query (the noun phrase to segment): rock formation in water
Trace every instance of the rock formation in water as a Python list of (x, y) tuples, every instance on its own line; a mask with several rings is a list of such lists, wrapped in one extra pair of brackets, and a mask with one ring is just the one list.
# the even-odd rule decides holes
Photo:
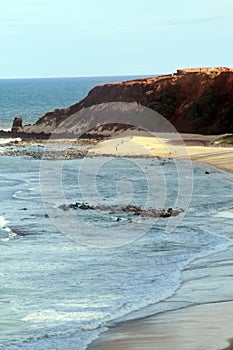
[(23, 128), (22, 121), (22, 117), (15, 117), (13, 121), (12, 127), (11, 131), (14, 132), (18, 132), (22, 131), (22, 126)]
[(184, 211), (181, 209), (176, 209), (168, 208), (168, 210), (160, 209), (149, 208), (147, 209), (142, 209), (141, 207), (133, 205), (122, 206), (120, 205), (98, 205), (96, 206), (90, 205), (86, 203), (82, 203), (76, 202), (77, 203), (67, 205), (65, 204), (59, 206), (58, 208), (64, 211), (67, 211), (71, 209), (78, 210), (93, 210), (109, 212), (111, 214), (115, 214), (126, 213), (147, 218), (154, 218), (161, 217), (165, 218), (173, 216), (177, 216)]

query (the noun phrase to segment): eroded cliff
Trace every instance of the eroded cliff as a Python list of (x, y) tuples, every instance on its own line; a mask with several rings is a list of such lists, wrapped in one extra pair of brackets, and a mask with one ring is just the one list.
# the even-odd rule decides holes
[(133, 102), (150, 108), (161, 114), (170, 121), (179, 132), (211, 134), (233, 133), (233, 71), (220, 71), (218, 72), (190, 72), (183, 74), (173, 74), (169, 75), (110, 84), (101, 85), (93, 88), (83, 100), (65, 109), (59, 109), (48, 113), (38, 120), (35, 125), (22, 127), (21, 131), (27, 132), (50, 133), (64, 120), (75, 113), (88, 107), (98, 104), (112, 102)]

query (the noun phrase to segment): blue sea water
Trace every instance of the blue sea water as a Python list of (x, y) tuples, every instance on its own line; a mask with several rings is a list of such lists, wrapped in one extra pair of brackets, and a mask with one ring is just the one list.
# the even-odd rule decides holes
[[(41, 195), (41, 161), (27, 157), (13, 157), (1, 156), (0, 161), (0, 293), (0, 349), (15, 350), (21, 349), (26, 350), (85, 350), (87, 345), (118, 319), (133, 318), (136, 311), (139, 316), (161, 311), (160, 305), (168, 298), (176, 294), (183, 283), (182, 270), (188, 270), (191, 263), (229, 249), (233, 245), (232, 224), (232, 182), (227, 179), (225, 174), (208, 167), (210, 174), (205, 174), (206, 166), (193, 165), (193, 189), (191, 201), (183, 219), (172, 233), (167, 233), (166, 228), (169, 219), (159, 219), (139, 238), (130, 243), (118, 247), (96, 248), (71, 240), (67, 235), (60, 232), (47, 215)], [(130, 181), (133, 189), (132, 203), (143, 205), (148, 193), (148, 182), (155, 181), (159, 193), (159, 178), (162, 172), (166, 181), (165, 205), (174, 207), (178, 191), (177, 184), (176, 164), (171, 160), (161, 161), (151, 159), (101, 158), (102, 166), (96, 175), (97, 195), (107, 201), (117, 198), (117, 184), (123, 186), (125, 181)], [(94, 239), (103, 239), (102, 234), (103, 228), (110, 227), (117, 232), (123, 230), (126, 219), (129, 232), (134, 229), (138, 219), (132, 216), (129, 220), (122, 212), (122, 222), (118, 222), (115, 213), (102, 212), (97, 215), (90, 211), (74, 213), (82, 223), (89, 222), (93, 228)], [(68, 203), (82, 201), (82, 190), (77, 179), (83, 163), (82, 159), (63, 161), (63, 188)], [(36, 92), (30, 91), (34, 102), (33, 107), (43, 105)], [(96, 158), (84, 159), (89, 162), (90, 175)], [(179, 168), (186, 169), (189, 164), (185, 161), (179, 161)], [(51, 109), (68, 104), (56, 101), (55, 105), (51, 104)], [(184, 306), (183, 301), (177, 301), (173, 307), (177, 309)], [(205, 302), (208, 291), (196, 301), (200, 303)], [(54, 207), (64, 203), (58, 201), (54, 191)], [(51, 167), (59, 166), (59, 161), (51, 161)], [(90, 185), (87, 172), (85, 192)], [(202, 265), (197, 268), (195, 279), (202, 268)], [(85, 224), (82, 229), (80, 235), (85, 236)], [(16, 99), (13, 99), (12, 111), (16, 106)], [(98, 197), (93, 196), (93, 202), (98, 202)], [(194, 291), (188, 291), (190, 300)], [(155, 201), (158, 193), (154, 190)], [(50, 97), (47, 91), (46, 97), (51, 101)], [(31, 114), (35, 117), (35, 108)], [(145, 176), (147, 170), (149, 175)]]

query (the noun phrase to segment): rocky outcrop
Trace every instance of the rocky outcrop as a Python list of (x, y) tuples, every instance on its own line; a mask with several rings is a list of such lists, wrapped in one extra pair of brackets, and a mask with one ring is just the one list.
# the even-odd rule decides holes
[(22, 117), (15, 117), (12, 125), (11, 131), (14, 133), (14, 132), (18, 132), (22, 130)]
[(161, 217), (165, 218), (173, 216), (177, 216), (184, 211), (181, 209), (176, 209), (168, 208), (168, 210), (160, 209), (149, 208), (147, 209), (142, 209), (141, 207), (133, 205), (122, 206), (120, 205), (98, 205), (96, 206), (90, 205), (86, 203), (82, 203), (76, 202), (77, 203), (67, 205), (65, 204), (60, 205), (58, 208), (64, 211), (67, 211), (71, 209), (78, 210), (93, 210), (109, 212), (111, 214), (115, 214), (126, 213), (147, 218), (154, 218)]
[(52, 133), (59, 124), (70, 116), (80, 111), (92, 106), (112, 102), (130, 102), (144, 106), (158, 112), (171, 122), (178, 131), (188, 133), (219, 134), (233, 132), (233, 71), (219, 71), (210, 72), (208, 71), (189, 72), (162, 76), (97, 86), (90, 91), (86, 98), (79, 102), (65, 109), (57, 109), (53, 112), (49, 112), (37, 121), (35, 125), (29, 126), (25, 126), (22, 130), (26, 133)]
[(70, 148), (66, 150), (57, 151), (53, 150), (48, 151), (48, 150), (44, 151), (43, 149), (37, 151), (30, 149), (24, 149), (22, 150), (15, 147), (16, 148), (12, 147), (14, 148), (8, 149), (0, 153), (0, 156), (24, 156), (29, 157), (33, 159), (54, 160), (64, 160), (79, 159), (84, 158), (87, 154), (87, 150), (82, 150), (74, 149)]

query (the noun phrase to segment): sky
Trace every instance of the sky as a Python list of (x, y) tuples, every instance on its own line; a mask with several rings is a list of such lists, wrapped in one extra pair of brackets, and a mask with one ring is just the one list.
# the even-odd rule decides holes
[(0, 78), (105, 76), (164, 74), (174, 72), (177, 68), (207, 66), (224, 66), (233, 67), (233, 0), (99, 0), (7, 0), (0, 2)]

